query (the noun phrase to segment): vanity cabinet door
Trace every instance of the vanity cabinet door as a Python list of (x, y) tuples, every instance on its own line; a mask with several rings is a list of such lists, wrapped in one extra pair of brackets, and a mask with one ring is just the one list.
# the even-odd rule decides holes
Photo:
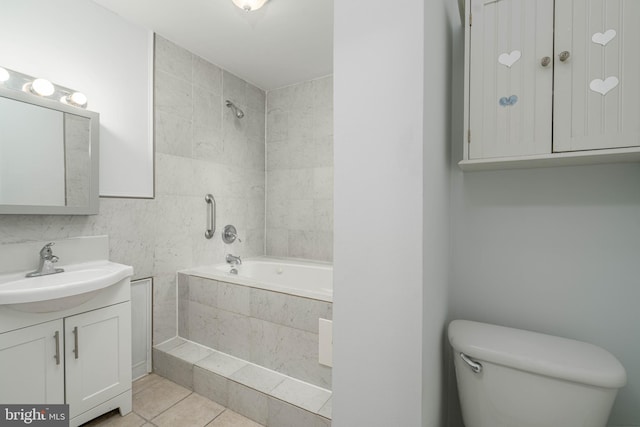
[(0, 402), (4, 404), (64, 404), (64, 375), (63, 320), (56, 320), (9, 332), (0, 334)]
[(469, 159), (522, 156), (551, 153), (552, 127), (554, 0), (471, 0), (469, 91)]
[[(553, 146), (556, 152), (639, 146), (640, 142), (640, 57), (637, 50), (640, 45), (640, 0), (580, 0), (582, 1), (556, 1), (554, 116)], [(559, 55), (563, 52), (569, 52), (569, 57), (562, 61)]]
[(70, 417), (72, 418), (127, 391), (131, 386), (131, 311), (130, 302), (126, 302), (65, 318), (66, 360), (66, 384), (67, 402), (70, 406)]

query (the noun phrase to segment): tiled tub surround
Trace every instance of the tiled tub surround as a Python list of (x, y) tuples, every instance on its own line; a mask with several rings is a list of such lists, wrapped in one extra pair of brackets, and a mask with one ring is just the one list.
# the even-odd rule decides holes
[(266, 160), (267, 164), (266, 255), (331, 261), (333, 257), (333, 78), (330, 76), (305, 82), (267, 92)]
[(318, 318), (332, 319), (332, 303), (192, 275), (179, 273), (178, 278), (178, 326), (179, 336), (186, 339), (326, 389), (331, 389), (331, 368), (318, 363), (319, 350)]
[(331, 423), (332, 400), (330, 391), (265, 368), (246, 361), (181, 338), (175, 338), (154, 347), (153, 354), (156, 372), (183, 386), (267, 427), (329, 427)]

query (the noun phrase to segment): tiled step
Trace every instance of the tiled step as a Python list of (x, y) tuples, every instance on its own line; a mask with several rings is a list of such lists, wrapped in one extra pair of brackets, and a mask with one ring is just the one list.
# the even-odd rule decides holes
[(324, 389), (201, 345), (181, 338), (174, 338), (153, 347), (153, 364), (155, 372), (267, 427), (297, 426), (326, 427), (331, 426), (331, 391)]

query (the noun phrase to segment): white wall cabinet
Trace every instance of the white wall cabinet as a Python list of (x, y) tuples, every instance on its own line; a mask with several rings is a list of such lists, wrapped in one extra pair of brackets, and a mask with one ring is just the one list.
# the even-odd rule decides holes
[(640, 159), (640, 55), (636, 52), (640, 42), (640, 2), (635, 0), (466, 0), (465, 53), (466, 57), (465, 76), (465, 124), (466, 128), (464, 158), (460, 165), (472, 169), (474, 164), (506, 167), (529, 166), (549, 166), (555, 164), (577, 164)]

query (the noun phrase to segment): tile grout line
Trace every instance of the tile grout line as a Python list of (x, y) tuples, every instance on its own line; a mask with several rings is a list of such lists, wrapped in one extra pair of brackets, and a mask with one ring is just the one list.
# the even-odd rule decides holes
[[(139, 415), (148, 422), (152, 423), (153, 425), (153, 419), (155, 419), (169, 410), (187, 398), (195, 392), (191, 391), (190, 391), (188, 395), (187, 395), (183, 398), (177, 401), (173, 404), (153, 417), (152, 419), (147, 419), (142, 416), (143, 415), (137, 414)], [(184, 387), (183, 387), (183, 388), (187, 389)]]

